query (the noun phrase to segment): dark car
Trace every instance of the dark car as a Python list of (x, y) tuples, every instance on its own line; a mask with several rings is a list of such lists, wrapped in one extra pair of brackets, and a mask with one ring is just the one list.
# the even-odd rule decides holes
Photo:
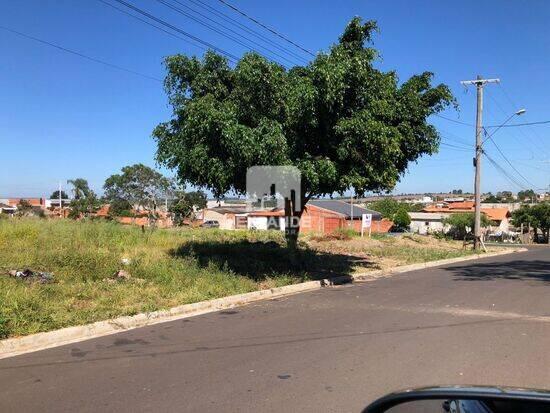
[(204, 221), (201, 225), (201, 227), (206, 228), (219, 228), (219, 222), (215, 220), (206, 220), (208, 221)]

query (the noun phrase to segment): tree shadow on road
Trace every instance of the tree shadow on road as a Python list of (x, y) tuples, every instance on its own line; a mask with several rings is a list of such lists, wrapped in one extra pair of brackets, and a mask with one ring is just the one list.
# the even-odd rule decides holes
[(457, 280), (466, 281), (486, 281), (502, 279), (511, 280), (519, 280), (536, 281), (550, 283), (550, 262), (541, 260), (516, 260), (514, 261), (470, 264), (465, 265), (448, 267), (444, 269), (450, 272), (455, 276)]
[(252, 242), (245, 240), (234, 242), (197, 241), (182, 244), (179, 248), (169, 251), (173, 257), (186, 257), (193, 256), (201, 267), (215, 266), (252, 279), (256, 281), (262, 281), (269, 277), (288, 276), (296, 277), (302, 280), (311, 279), (321, 279), (339, 276), (348, 277), (351, 282), (351, 274), (355, 266), (360, 265), (367, 268), (373, 265), (364, 257), (323, 252), (319, 252), (303, 246), (299, 248), (295, 255), (283, 245), (276, 242)]

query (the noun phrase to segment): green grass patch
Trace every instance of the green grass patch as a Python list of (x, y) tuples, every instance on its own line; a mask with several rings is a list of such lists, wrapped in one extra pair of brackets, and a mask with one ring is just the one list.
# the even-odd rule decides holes
[[(371, 240), (357, 237), (315, 242), (306, 236), (302, 238), (298, 252), (293, 254), (285, 248), (283, 233), (275, 231), (226, 231), (215, 229), (192, 229), (148, 230), (143, 233), (140, 228), (104, 221), (43, 220), (27, 219), (0, 219), (0, 338), (23, 335), (93, 322), (123, 315), (128, 315), (268, 288), (337, 275), (349, 275), (359, 269), (379, 268), (380, 263), (386, 259), (402, 264), (460, 256), (470, 253), (444, 241), (429, 244), (422, 239), (412, 240), (381, 236)], [(55, 282), (47, 284), (24, 281), (5, 275), (9, 270), (26, 268), (53, 273)], [(122, 268), (132, 275), (129, 280), (112, 282), (113, 274)], [(124, 257), (130, 260), (128, 265), (121, 264)]]
[[(284, 246), (283, 233), (271, 231), (225, 231), (213, 229), (183, 229), (142, 231), (138, 228), (105, 221), (91, 221), (77, 222), (66, 220), (11, 219), (0, 221), (0, 337), (23, 335), (91, 322), (118, 316), (172, 307), (178, 305), (294, 283), (313, 278), (351, 272), (352, 262), (349, 257), (315, 252), (303, 244), (297, 255), (291, 255)], [(19, 280), (5, 275), (9, 270), (26, 268), (54, 273), (55, 283), (41, 284)], [(130, 280), (113, 282), (108, 280), (119, 269), (126, 269), (131, 275)], [(129, 258), (130, 264), (126, 266), (121, 263), (122, 258)]]

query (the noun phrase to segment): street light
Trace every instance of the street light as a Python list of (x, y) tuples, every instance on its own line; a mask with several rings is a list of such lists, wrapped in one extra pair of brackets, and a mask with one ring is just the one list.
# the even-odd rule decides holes
[(495, 134), (498, 130), (504, 126), (515, 116), (520, 116), (526, 113), (526, 109), (522, 108), (511, 115), (501, 124), (489, 135), (487, 132), (486, 128), (482, 128), (485, 130), (486, 135), (487, 135), (485, 139), (483, 140), (482, 145)]

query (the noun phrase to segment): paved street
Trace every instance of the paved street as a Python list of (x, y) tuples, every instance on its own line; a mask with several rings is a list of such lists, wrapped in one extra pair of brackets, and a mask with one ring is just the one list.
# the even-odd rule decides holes
[(358, 411), (373, 398), (403, 387), (460, 383), (489, 384), (550, 388), (550, 250), (540, 246), (527, 252), (403, 274), (371, 282), (326, 289), (212, 314), (171, 322), (0, 361), (0, 412), (114, 411), (308, 411)]

